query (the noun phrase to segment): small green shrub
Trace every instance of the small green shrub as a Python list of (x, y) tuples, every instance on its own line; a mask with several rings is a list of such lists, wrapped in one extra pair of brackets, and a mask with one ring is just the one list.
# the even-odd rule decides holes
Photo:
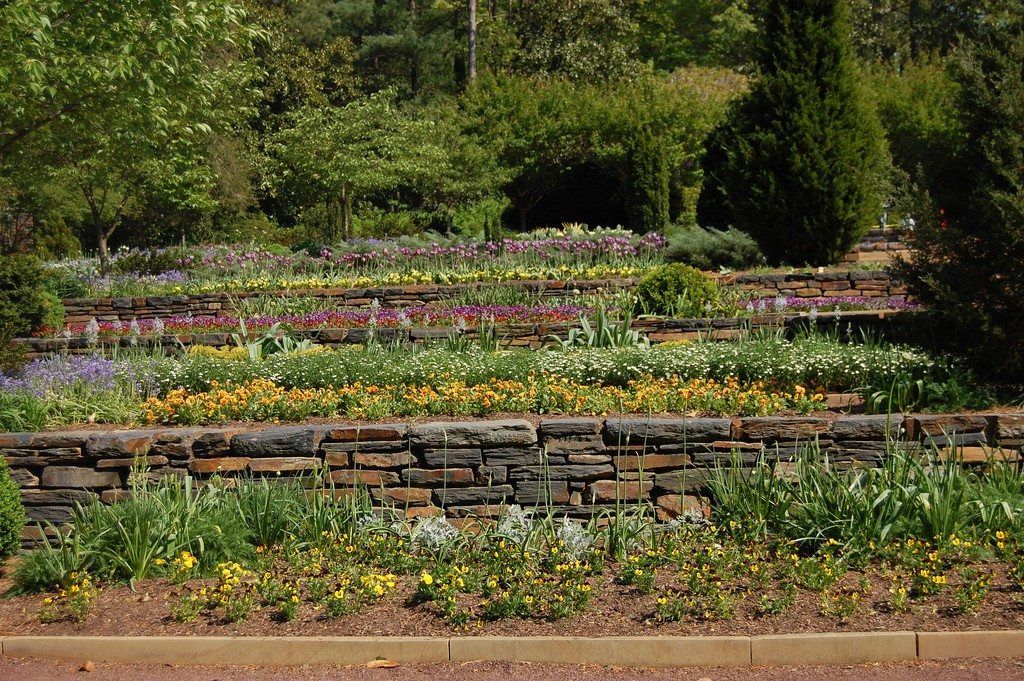
[(20, 545), (21, 534), (26, 518), (18, 485), (11, 477), (6, 460), (0, 457), (0, 561), (14, 554)]
[(706, 314), (708, 306), (713, 306), (720, 298), (720, 291), (716, 282), (708, 275), (693, 267), (679, 263), (672, 263), (655, 268), (646, 274), (639, 283), (636, 293), (638, 306), (642, 314), (663, 314), (681, 317), (694, 317)]
[(19, 254), (0, 257), (0, 339), (27, 336), (41, 326), (52, 325), (56, 328), (63, 324), (64, 312), (60, 300), (46, 286), (47, 275), (40, 261), (34, 256)]
[(704, 270), (716, 270), (723, 269), (738, 270), (751, 268), (764, 263), (765, 259), (756, 242), (750, 235), (731, 227), (725, 230), (711, 228), (707, 229), (692, 225), (668, 233), (669, 243), (665, 258), (671, 262), (680, 262)]
[(115, 256), (111, 265), (112, 274), (141, 274), (156, 275), (179, 268), (179, 259), (184, 255), (183, 249), (174, 248), (166, 249), (153, 249), (142, 251), (135, 251)]

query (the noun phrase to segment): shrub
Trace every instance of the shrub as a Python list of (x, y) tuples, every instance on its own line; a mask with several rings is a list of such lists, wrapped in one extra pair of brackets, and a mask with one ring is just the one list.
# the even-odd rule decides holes
[(681, 262), (703, 270), (714, 270), (723, 269), (738, 270), (751, 268), (764, 262), (764, 257), (754, 239), (742, 231), (732, 228), (721, 230), (712, 228), (706, 229), (694, 225), (677, 229), (668, 235), (669, 242), (666, 258), (671, 262)]
[(0, 456), (0, 561), (14, 554), (20, 545), (22, 529), (26, 521), (26, 517), (22, 504), (20, 491), (16, 482), (12, 479), (5, 459)]
[(643, 126), (627, 155), (628, 166), (627, 177), (628, 209), (631, 227), (640, 233), (663, 232), (668, 227), (670, 216), (669, 198), (670, 190), (668, 157), (665, 151), (665, 141), (655, 137), (648, 126)]
[(717, 303), (720, 297), (720, 290), (714, 279), (694, 267), (678, 263), (672, 263), (655, 268), (647, 273), (640, 282), (637, 289), (637, 305), (642, 313), (651, 314), (665, 314), (684, 317), (692, 317), (705, 315), (707, 306)]
[(115, 256), (111, 265), (111, 271), (115, 274), (141, 274), (156, 275), (179, 268), (179, 259), (185, 254), (183, 249), (175, 248), (162, 249), (136, 250)]
[(40, 261), (33, 256), (19, 254), (0, 257), (0, 340), (29, 335), (40, 326), (47, 325), (57, 328), (62, 325), (64, 312), (59, 299), (46, 288), (46, 273)]
[(760, 78), (711, 136), (702, 165), (706, 181), (697, 207), (699, 224), (723, 228), (731, 225), (755, 237), (770, 262), (823, 265), (839, 260), (878, 218), (885, 161), (884, 137), (875, 112), (862, 91), (851, 47), (844, 0), (773, 0), (767, 3), (762, 51), (759, 61)]

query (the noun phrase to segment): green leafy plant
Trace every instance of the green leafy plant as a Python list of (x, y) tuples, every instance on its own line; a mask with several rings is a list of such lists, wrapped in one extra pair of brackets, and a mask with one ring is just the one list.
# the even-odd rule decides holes
[(636, 290), (637, 306), (642, 313), (668, 315), (680, 317), (704, 317), (720, 299), (720, 290), (714, 279), (693, 267), (679, 263), (672, 263), (655, 268), (646, 274), (641, 280)]
[(20, 545), (22, 532), (26, 521), (25, 512), (22, 503), (19, 485), (12, 479), (9, 468), (5, 459), (0, 457), (0, 561), (14, 554)]

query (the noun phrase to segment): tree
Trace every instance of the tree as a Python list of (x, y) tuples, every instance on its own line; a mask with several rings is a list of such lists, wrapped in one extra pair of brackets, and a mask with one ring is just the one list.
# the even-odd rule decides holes
[(711, 138), (702, 165), (706, 179), (698, 206), (698, 219), (703, 225), (721, 228), (732, 226), (752, 234), (770, 262), (825, 264), (837, 261), (876, 220), (881, 210), (881, 181), (885, 166), (884, 140), (876, 113), (862, 92), (851, 50), (845, 0), (769, 0), (765, 17), (765, 30), (759, 60), (760, 75), (749, 94), (739, 102)]
[(912, 291), (941, 322), (945, 338), (973, 351), (981, 367), (1005, 380), (1024, 376), (1024, 248), (1024, 106), (1024, 13), (1019, 13), (1014, 21), (985, 29), (975, 43), (958, 50), (952, 64), (952, 74), (959, 87), (957, 106), (966, 138), (971, 141), (957, 158), (967, 200), (960, 211), (935, 205), (933, 197), (925, 197), (913, 216), (918, 224), (905, 237), (913, 250), (910, 261), (898, 269)]
[(663, 141), (655, 137), (646, 124), (631, 141), (626, 158), (628, 212), (630, 216), (630, 226), (636, 231), (644, 233), (651, 232), (664, 232), (669, 226), (670, 221), (669, 198), (670, 185), (668, 160)]
[(160, 194), (181, 205), (196, 206), (206, 202), (200, 196), (209, 185), (209, 168), (200, 161), (209, 135), (216, 129), (226, 129), (238, 114), (244, 112), (251, 73), (237, 58), (261, 32), (249, 26), (242, 8), (228, 0), (129, 0), (113, 3), (75, 3), (59, 0), (15, 0), (0, 8), (0, 169), (6, 174), (28, 165), (43, 168), (81, 190), (99, 250), (102, 271), (109, 269), (109, 239), (146, 194)]
[(754, 42), (757, 32), (755, 19), (746, 0), (639, 0), (631, 4), (631, 12), (638, 24), (639, 55), (646, 61), (650, 61), (658, 70), (671, 71), (683, 66), (717, 66), (744, 69), (750, 65), (754, 57)]
[(0, 7), (0, 163), (9, 158), (23, 142), (45, 129), (58, 129), (62, 138), (109, 125), (125, 113), (158, 134), (182, 118), (181, 94), (187, 90), (194, 105), (204, 106), (219, 96), (210, 51), (214, 46), (247, 40), (255, 35), (246, 25), (242, 7), (228, 0), (120, 0), (116, 2), (70, 2), (66, 0), (11, 0)]
[(383, 91), (341, 107), (303, 108), (294, 115), (293, 124), (276, 135), (270, 146), (271, 160), (270, 182), (276, 192), (293, 192), (308, 206), (323, 201), (330, 217), (326, 239), (335, 239), (337, 226), (345, 239), (351, 235), (353, 205), (355, 201), (376, 194), (392, 192), (402, 185), (427, 183), (436, 174), (445, 172), (448, 162), (446, 152), (434, 137), (435, 125), (431, 120), (411, 118), (400, 111), (394, 103), (395, 91)]

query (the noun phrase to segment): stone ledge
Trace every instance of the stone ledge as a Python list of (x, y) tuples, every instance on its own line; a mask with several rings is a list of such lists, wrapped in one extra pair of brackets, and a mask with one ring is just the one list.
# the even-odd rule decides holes
[(37, 658), (80, 663), (85, 660), (112, 663), (151, 663), (188, 666), (202, 665), (239, 666), (363, 665), (379, 657), (407, 664), (484, 661), (511, 661), (569, 665), (596, 665), (639, 668), (662, 667), (838, 665), (958, 658), (1014, 658), (1024, 655), (1024, 630), (1004, 631), (914, 632), (826, 632), (788, 635), (683, 637), (663, 636), (608, 637), (502, 637), (246, 637), (158, 636), (148, 637), (68, 636), (11, 636), (0, 638), (0, 654), (6, 657)]

